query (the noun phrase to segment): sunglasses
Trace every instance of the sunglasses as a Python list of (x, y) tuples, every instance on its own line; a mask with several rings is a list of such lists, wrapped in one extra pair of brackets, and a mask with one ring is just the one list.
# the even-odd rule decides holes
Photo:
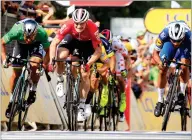
[(180, 44), (184, 39), (184, 38), (180, 40), (176, 40), (170, 39), (173, 43), (177, 43)]

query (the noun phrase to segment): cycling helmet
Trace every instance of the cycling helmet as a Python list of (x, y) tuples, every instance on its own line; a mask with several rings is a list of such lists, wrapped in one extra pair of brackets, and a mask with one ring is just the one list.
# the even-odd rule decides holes
[(24, 34), (28, 37), (32, 35), (35, 35), (37, 31), (38, 25), (39, 24), (35, 21), (31, 19), (29, 19), (25, 21), (24, 24)]
[(169, 37), (174, 41), (181, 41), (185, 36), (185, 28), (184, 24), (180, 22), (181, 23), (178, 22), (176, 23), (172, 23), (169, 28)]
[(112, 38), (112, 34), (110, 30), (106, 29), (104, 29), (101, 33), (102, 35), (106, 37), (107, 40), (111, 40)]
[(85, 9), (77, 9), (73, 12), (72, 17), (73, 21), (78, 23), (82, 23), (88, 20), (89, 18), (89, 12)]

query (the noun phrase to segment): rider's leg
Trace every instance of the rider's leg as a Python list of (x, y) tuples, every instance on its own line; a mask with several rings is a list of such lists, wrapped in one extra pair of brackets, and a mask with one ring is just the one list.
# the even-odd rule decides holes
[[(90, 90), (90, 70), (86, 71), (85, 72), (85, 68), (82, 64), (80, 71), (81, 75), (80, 90), (80, 101), (79, 110), (77, 118), (78, 121), (84, 121), (85, 119), (85, 103), (87, 96), (87, 95)], [(92, 42), (91, 41), (87, 41), (81, 42), (83, 41), (76, 40), (75, 44), (76, 42), (75, 49), (73, 50), (77, 50), (79, 54), (79, 58), (83, 58), (85, 61), (89, 61), (89, 60), (94, 53), (95, 50), (94, 49), (92, 45)]]
[[(180, 77), (180, 81), (181, 91), (184, 95), (187, 85), (188, 80), (189, 82), (190, 75), (189, 77), (190, 71), (189, 73), (189, 68), (185, 66), (181, 66), (182, 71)], [(182, 58), (181, 61), (181, 63), (188, 64), (189, 65), (190, 64), (190, 60), (188, 59)]]
[(42, 62), (44, 58), (45, 54), (43, 53), (45, 52), (42, 44), (36, 43), (29, 46), (27, 45), (25, 46), (29, 48), (28, 52), (30, 55), (30, 60), (36, 62), (36, 63), (31, 62), (30, 64), (31, 66), (31, 79), (32, 81), (31, 86), (29, 91), (29, 95), (27, 99), (26, 105), (27, 105), (26, 107), (30, 105), (35, 102), (36, 98), (36, 95), (37, 85), (40, 78), (40, 76), (37, 72), (38, 67), (39, 69), (39, 65), (38, 63)]
[[(158, 92), (158, 103), (157, 103), (154, 111), (154, 115), (157, 117), (159, 117), (161, 115), (161, 111), (163, 106), (163, 100), (164, 100), (163, 98), (165, 90), (166, 82), (167, 84), (167, 79), (166, 74), (167, 76), (168, 67), (164, 67), (164, 68), (159, 70), (158, 83), (157, 82)], [(163, 47), (162, 50), (161, 50), (159, 55), (162, 60), (165, 55), (166, 59), (172, 60), (174, 58), (175, 54), (176, 51), (171, 42), (166, 42)]]
[(85, 119), (85, 115), (84, 117), (85, 113), (84, 115), (85, 109), (85, 103), (87, 96), (87, 95), (90, 90), (90, 80), (89, 75), (90, 77), (90, 71), (85, 72), (83, 68), (81, 68), (81, 75), (80, 90), (80, 100), (79, 109), (80, 109), (79, 111), (77, 120), (80, 121), (84, 121)]
[(101, 95), (100, 105), (101, 107), (105, 107), (108, 102), (108, 92), (109, 94), (108, 85), (108, 77), (107, 73), (108, 67), (105, 63), (98, 71), (100, 73), (102, 81), (101, 80), (102, 84), (102, 88)]
[(165, 90), (166, 82), (167, 84), (167, 79), (166, 75), (168, 70), (168, 68), (163, 69), (159, 70), (158, 81), (157, 85), (158, 83), (157, 88), (158, 86), (158, 102), (164, 103), (163, 102), (163, 98)]
[[(56, 92), (57, 96), (62, 97), (64, 94), (64, 83), (63, 85), (64, 80), (63, 76), (64, 68), (64, 63), (62, 62), (57, 62), (56, 67), (57, 83), (56, 88)], [(57, 59), (63, 59), (67, 58), (69, 54), (69, 50), (68, 49), (63, 47), (59, 47), (57, 53)]]
[(120, 95), (121, 93), (120, 98), (120, 105), (119, 110), (122, 114), (125, 110), (126, 108), (126, 102), (125, 87), (125, 82), (123, 77), (121, 76), (117, 76), (118, 83), (118, 87), (120, 91)]
[(37, 69), (39, 68), (39, 64), (36, 64), (39, 63), (42, 61), (42, 58), (34, 56), (33, 56), (29, 59), (32, 61), (37, 62), (37, 63), (31, 63), (31, 71), (32, 69), (31, 75), (31, 79), (32, 81), (30, 89), (29, 94), (27, 101), (27, 105), (29, 105), (35, 102), (36, 96), (37, 85), (40, 78), (40, 75), (36, 73)]
[[(180, 79), (180, 93), (178, 97), (178, 100), (181, 101), (184, 99), (185, 94), (188, 81), (189, 81), (190, 75), (189, 67), (183, 66), (182, 64), (181, 68), (182, 72), (181, 70)], [(191, 46), (187, 44), (186, 45), (185, 43), (181, 45), (178, 49), (176, 53), (175, 58), (176, 60), (180, 60), (181, 62), (182, 63), (190, 65), (191, 53), (190, 55), (191, 51)]]
[(88, 117), (91, 115), (91, 108), (90, 103), (93, 97), (94, 92), (98, 89), (99, 84), (99, 80), (96, 76), (96, 75), (92, 70), (90, 78), (90, 90), (87, 96), (85, 103), (85, 116)]

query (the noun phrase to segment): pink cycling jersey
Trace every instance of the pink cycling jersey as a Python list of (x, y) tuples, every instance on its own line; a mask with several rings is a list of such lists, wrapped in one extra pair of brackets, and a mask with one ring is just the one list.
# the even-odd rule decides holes
[(93, 22), (90, 20), (86, 21), (87, 25), (84, 30), (80, 33), (78, 33), (75, 29), (74, 25), (74, 21), (71, 19), (69, 19), (61, 28), (57, 33), (56, 37), (61, 41), (65, 36), (65, 35), (70, 34), (72, 35), (72, 37), (81, 41), (87, 41), (91, 40), (92, 42), (92, 44), (94, 48), (98, 47), (101, 43), (101, 41), (99, 37), (99, 32), (97, 27), (94, 22)]

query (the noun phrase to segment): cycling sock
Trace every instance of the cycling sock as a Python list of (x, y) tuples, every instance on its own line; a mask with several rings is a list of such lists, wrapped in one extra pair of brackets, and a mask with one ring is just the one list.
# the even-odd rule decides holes
[(57, 72), (57, 81), (61, 82), (64, 81), (63, 74), (58, 74)]
[(90, 104), (91, 100), (92, 100), (93, 96), (94, 93), (90, 91), (89, 92), (87, 96), (87, 100), (86, 98), (85, 104)]
[(164, 103), (163, 102), (163, 97), (165, 89), (166, 88), (158, 88), (158, 102)]
[(181, 90), (182, 94), (185, 94), (185, 90), (186, 90), (187, 83), (184, 83), (180, 82), (180, 92)]

